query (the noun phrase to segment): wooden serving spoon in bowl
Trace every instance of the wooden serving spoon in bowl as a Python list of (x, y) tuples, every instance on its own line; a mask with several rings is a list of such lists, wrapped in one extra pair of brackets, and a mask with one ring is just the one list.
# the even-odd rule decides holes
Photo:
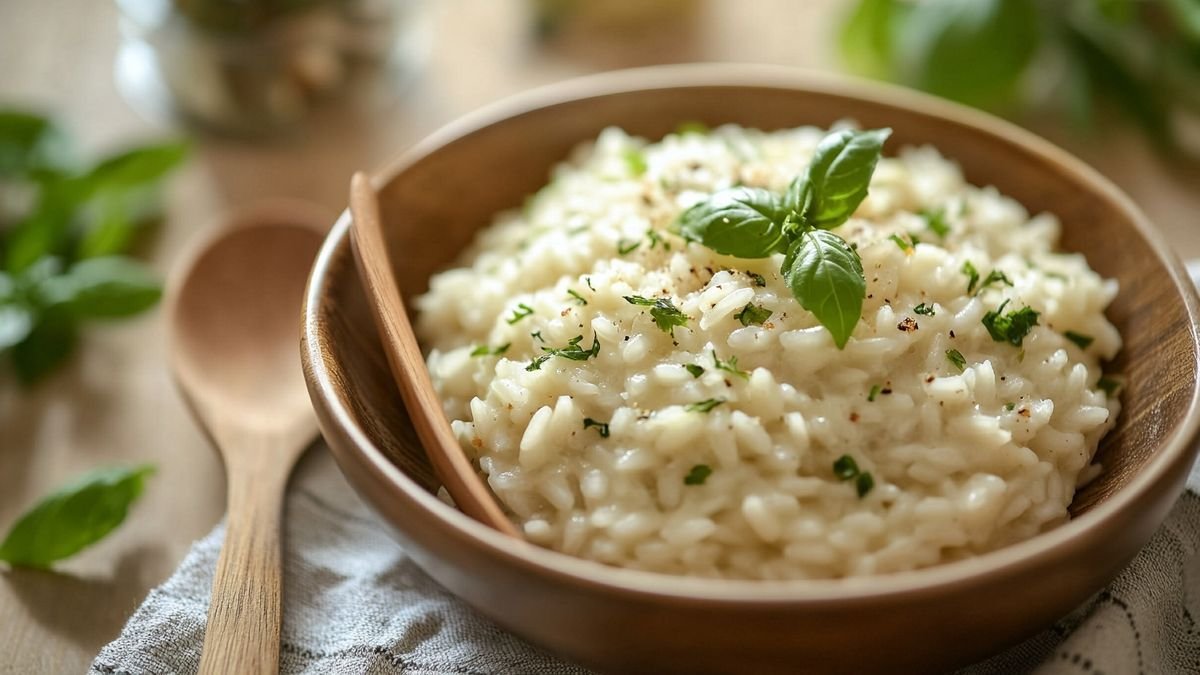
[(227, 513), (225, 538), (215, 573), (200, 666), (200, 673), (274, 673), (278, 669), (282, 584), (281, 553), (281, 519), (285, 489), (294, 464), (318, 432), (302, 375), (297, 348), (303, 291), (310, 268), (323, 239), (320, 229), (326, 223), (319, 208), (279, 201), (241, 215), (209, 241), (173, 283), (169, 303), (169, 331), (172, 365), (177, 383), (194, 414), (220, 452), (227, 472)]
[(388, 254), (376, 194), (366, 175), (360, 172), (352, 177), (350, 201), (353, 218), (352, 243), (358, 268), (387, 359), (417, 433), (436, 472), (454, 501), (464, 513), (508, 535), (520, 538), (519, 532), (504, 514), (463, 453), (446, 418), (428, 373), (404, 305)]

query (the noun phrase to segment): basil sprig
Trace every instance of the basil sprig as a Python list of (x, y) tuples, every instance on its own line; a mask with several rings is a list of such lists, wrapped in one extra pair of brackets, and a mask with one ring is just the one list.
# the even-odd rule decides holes
[(805, 173), (793, 180), (783, 197), (761, 188), (738, 187), (720, 191), (681, 214), (681, 232), (686, 239), (700, 243), (722, 254), (743, 258), (763, 258), (775, 253), (785, 253), (781, 274), (797, 300), (829, 330), (838, 348), (843, 349), (860, 317), (867, 288), (860, 257), (844, 239), (829, 231), (846, 222), (867, 195), (870, 180), (891, 130), (886, 128), (866, 131), (842, 130), (828, 134), (819, 144)]

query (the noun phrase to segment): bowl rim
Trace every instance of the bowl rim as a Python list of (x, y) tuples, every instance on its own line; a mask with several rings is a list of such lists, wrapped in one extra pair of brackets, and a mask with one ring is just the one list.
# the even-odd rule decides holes
[[(312, 268), (303, 311), (302, 355), (314, 405), (321, 406), (354, 448), (351, 457), (444, 525), (442, 532), (480, 553), (567, 583), (606, 593), (715, 607), (732, 605), (783, 606), (802, 602), (813, 607), (875, 602), (884, 597), (896, 599), (980, 584), (1049, 564), (1096, 537), (1124, 511), (1184, 474), (1200, 447), (1190, 445), (1200, 427), (1200, 378), (1194, 379), (1185, 415), (1129, 484), (1087, 512), (1050, 531), (984, 554), (915, 570), (841, 579), (751, 580), (687, 577), (609, 566), (509, 538), (440, 501), (394, 465), (354, 421), (339, 396), (323, 360), (317, 328), (331, 261), (340, 247), (349, 245), (350, 213), (344, 210), (330, 231)], [(1148, 218), (1121, 189), (1090, 166), (1035, 134), (989, 114), (902, 87), (838, 75), (782, 66), (751, 64), (708, 64), (655, 66), (611, 71), (548, 84), (500, 99), (448, 123), (414, 145), (373, 175), (377, 189), (436, 150), (492, 125), (543, 108), (579, 100), (660, 88), (744, 87), (807, 91), (908, 109), (923, 115), (964, 124), (1060, 167), (1122, 208), (1165, 267), (1186, 308), (1194, 353), (1200, 358), (1200, 300), (1183, 266)]]

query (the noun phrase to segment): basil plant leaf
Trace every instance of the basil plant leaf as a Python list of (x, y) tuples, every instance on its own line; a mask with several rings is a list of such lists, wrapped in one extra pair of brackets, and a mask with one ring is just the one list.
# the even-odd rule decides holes
[(861, 131), (847, 129), (829, 134), (820, 142), (806, 171), (788, 190), (784, 205), (787, 209), (800, 213), (809, 225), (823, 229), (831, 229), (847, 221), (868, 194), (869, 183), (882, 152), (882, 145), (892, 132), (889, 128), (873, 130)]
[(107, 256), (83, 260), (76, 264), (64, 275), (53, 277), (43, 282), (43, 295), (51, 304), (63, 306), (75, 318), (113, 318), (134, 315), (154, 305), (161, 296), (161, 286), (157, 280), (144, 266), (129, 258), (118, 256)]
[(142, 493), (145, 479), (154, 472), (153, 466), (143, 465), (138, 467), (102, 469), (86, 474), (71, 484), (49, 495), (17, 521), (0, 545), (0, 559), (14, 565), (45, 568), (55, 561), (71, 556), (101, 539), (117, 527), (125, 518), (129, 507)]
[(892, 56), (895, 28), (900, 14), (908, 9), (908, 5), (897, 0), (860, 0), (843, 25), (838, 39), (841, 58), (851, 70), (871, 77), (890, 78), (894, 73), (894, 60)]
[(144, 185), (160, 178), (181, 163), (186, 156), (188, 148), (187, 144), (181, 141), (138, 147), (105, 159), (98, 164), (87, 174), (86, 178), (93, 190), (103, 188), (130, 188)]
[(866, 291), (866, 284), (861, 261), (857, 253), (839, 236), (826, 230), (808, 230), (799, 235), (790, 247), (783, 264), (784, 279), (801, 305), (815, 316), (830, 332), (839, 350), (844, 347), (859, 320)]
[(930, 0), (915, 4), (900, 23), (893, 51), (905, 81), (929, 92), (978, 106), (990, 106), (1005, 102), (1014, 94), (1018, 81), (1037, 50), (1041, 26), (1036, 0)]
[(42, 312), (25, 338), (11, 349), (11, 358), (15, 373), (22, 384), (30, 385), (41, 379), (70, 356), (78, 340), (78, 325), (67, 313), (56, 309)]
[(783, 239), (783, 214), (778, 198), (773, 193), (760, 188), (740, 187), (720, 191), (712, 195), (708, 200), (698, 203), (683, 213), (681, 223), (682, 234), (687, 239), (698, 242), (722, 254), (745, 258), (763, 258), (778, 250)]
[(65, 166), (69, 163), (67, 155), (67, 140), (61, 129), (47, 118), (20, 110), (0, 109), (0, 176), (36, 175), (43, 171)]

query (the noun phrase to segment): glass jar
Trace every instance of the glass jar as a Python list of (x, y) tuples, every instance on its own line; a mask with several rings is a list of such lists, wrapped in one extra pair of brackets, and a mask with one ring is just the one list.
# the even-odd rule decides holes
[(349, 105), (391, 97), (424, 61), (431, 44), (431, 25), (425, 0), (116, 0), (121, 12), (122, 45), (117, 67), (118, 84), (134, 105), (160, 113), (172, 113), (224, 132), (259, 135), (294, 128), (316, 107), (332, 100)]

